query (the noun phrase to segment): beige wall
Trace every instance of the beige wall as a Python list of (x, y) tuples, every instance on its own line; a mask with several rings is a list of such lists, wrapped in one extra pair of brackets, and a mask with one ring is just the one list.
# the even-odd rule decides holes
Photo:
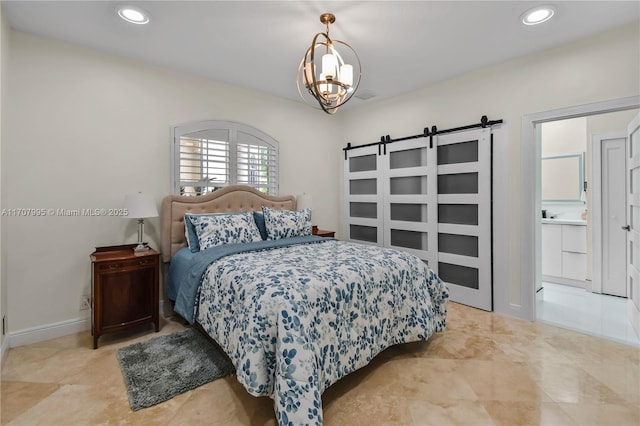
[(541, 156), (545, 156), (572, 153), (586, 152), (587, 146), (587, 117), (579, 117), (573, 119), (544, 123), (542, 125)]
[(498, 226), (506, 234), (505, 241), (495, 241), (496, 245), (507, 244), (500, 251), (507, 254), (506, 258), (494, 258), (494, 264), (508, 264), (508, 277), (503, 281), (493, 283), (497, 291), (509, 293), (504, 304), (495, 308), (499, 311), (508, 312), (522, 304), (522, 290), (520, 280), (520, 153), (521, 123), (523, 115), (560, 108), (640, 94), (640, 41), (636, 24), (556, 48), (493, 66), (415, 91), (406, 95), (347, 112), (342, 118), (345, 125), (345, 139), (357, 145), (377, 141), (380, 135), (389, 134), (396, 137), (420, 133), (425, 126), (436, 125), (442, 129), (478, 122), (481, 115), (486, 115), (491, 119), (505, 119), (508, 143), (497, 152), (508, 164), (493, 163), (498, 171), (504, 171), (508, 182), (494, 182), (494, 189), (507, 192), (507, 202), (493, 212), (508, 220)]
[[(383, 133), (396, 137), (419, 133), (426, 126), (437, 125), (440, 129), (478, 122), (481, 115), (505, 120), (506, 143), (496, 146), (495, 172), (504, 177), (494, 184), (502, 199), (494, 213), (499, 218), (496, 265), (504, 265), (507, 272), (496, 281), (496, 289), (507, 297), (495, 309), (507, 313), (509, 304), (516, 306), (521, 302), (519, 208), (521, 119), (524, 114), (638, 94), (640, 69), (638, 26), (632, 26), (474, 72), (394, 98), (330, 116), (283, 99), (21, 33), (11, 32), (8, 72), (12, 78), (3, 109), (2, 186), (3, 208), (119, 208), (126, 193), (137, 190), (153, 194), (157, 202), (170, 191), (169, 128), (172, 124), (208, 119), (225, 119), (248, 123), (280, 141), (281, 193), (309, 193), (313, 196), (314, 220), (320, 227), (338, 230), (342, 221), (343, 163), (342, 148), (347, 141), (356, 144), (375, 142)], [(80, 297), (89, 292), (89, 255), (96, 245), (117, 244), (136, 240), (135, 221), (106, 217), (74, 217), (12, 218), (3, 219), (6, 263), (2, 263), (11, 300), (8, 309), (11, 332), (86, 319), (87, 311), (79, 311)], [(145, 229), (153, 246), (159, 246), (159, 219), (150, 219)]]
[[(587, 132), (588, 140), (591, 141), (591, 137), (595, 134), (606, 133), (616, 131), (626, 131), (629, 124), (638, 112), (638, 110), (632, 110), (628, 111), (622, 111), (604, 114), (600, 114), (587, 117)], [(592, 147), (588, 144), (588, 150)]]
[[(338, 229), (338, 207), (335, 192), (339, 188), (340, 140), (336, 119), (295, 102), (136, 62), (117, 58), (79, 47), (17, 32), (12, 32), (9, 71), (11, 78), (5, 114), (8, 125), (3, 156), (3, 193), (8, 208), (43, 208), (48, 209), (117, 208), (122, 206), (125, 194), (140, 191), (152, 194), (159, 205), (162, 197), (170, 193), (170, 125), (209, 119), (231, 120), (248, 124), (263, 131), (280, 142), (280, 194), (310, 193), (313, 198), (315, 223), (325, 229)], [(135, 221), (116, 217), (6, 217), (7, 275), (11, 302), (8, 307), (11, 333), (45, 325), (86, 320), (89, 311), (79, 311), (81, 296), (90, 293), (90, 254), (96, 246), (133, 242), (137, 238)], [(147, 238), (156, 249), (160, 246), (159, 218), (145, 220)]]
[[(6, 95), (7, 82), (8, 78), (7, 66), (9, 55), (9, 38), (10, 30), (5, 16), (2, 12), (2, 8), (0, 6), (0, 211), (7, 205), (4, 201), (5, 193), (3, 190), (5, 180), (4, 175), (5, 168), (2, 167), (4, 146), (6, 128), (4, 119), (6, 110), (3, 106)], [(0, 214), (0, 328), (2, 318), (7, 312), (7, 298), (6, 259), (5, 241), (6, 241), (5, 222), (4, 218)], [(0, 349), (6, 346), (5, 336), (0, 329)]]
[[(579, 117), (571, 119), (550, 122), (541, 124), (541, 156), (544, 157), (560, 155), (586, 153), (587, 147), (587, 117)], [(578, 200), (581, 196), (577, 188), (582, 188), (581, 184), (584, 180), (584, 174), (580, 176), (579, 161), (574, 158), (568, 159), (542, 160), (541, 182), (542, 188), (542, 202), (550, 200)], [(569, 205), (583, 210), (585, 206)], [(582, 163), (584, 168), (584, 157)]]

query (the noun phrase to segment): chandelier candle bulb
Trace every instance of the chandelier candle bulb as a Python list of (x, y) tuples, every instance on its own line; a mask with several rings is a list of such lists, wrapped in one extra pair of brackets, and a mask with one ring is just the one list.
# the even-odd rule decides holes
[(327, 79), (332, 79), (337, 76), (335, 72), (337, 65), (337, 61), (335, 55), (329, 53), (322, 56), (322, 69), (323, 73)]
[(353, 69), (352, 65), (348, 64), (345, 64), (341, 66), (340, 75), (340, 81), (346, 85), (347, 87), (351, 87), (353, 84)]

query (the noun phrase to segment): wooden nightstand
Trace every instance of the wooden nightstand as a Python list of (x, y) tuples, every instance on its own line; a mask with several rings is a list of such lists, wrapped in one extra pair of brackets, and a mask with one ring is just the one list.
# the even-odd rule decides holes
[(93, 346), (95, 350), (101, 335), (131, 328), (150, 323), (155, 324), (155, 331), (159, 332), (159, 257), (160, 253), (152, 249), (146, 252), (134, 253), (135, 244), (121, 246), (97, 247), (95, 252), (90, 255), (92, 263), (92, 324)]
[(324, 237), (335, 237), (335, 231), (321, 230), (320, 230), (316, 226), (312, 227), (312, 234), (317, 236)]

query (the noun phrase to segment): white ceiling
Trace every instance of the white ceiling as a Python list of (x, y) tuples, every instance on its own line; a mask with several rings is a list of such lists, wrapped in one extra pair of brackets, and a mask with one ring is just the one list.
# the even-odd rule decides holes
[[(640, 2), (635, 1), (384, 1), (48, 1), (2, 0), (2, 7), (12, 29), (70, 42), (113, 54), (179, 70), (220, 81), (263, 91), (299, 101), (295, 82), (298, 63), (316, 33), (325, 30), (318, 17), (323, 12), (333, 12), (338, 20), (331, 27), (331, 38), (345, 41), (353, 46), (361, 58), (363, 74), (360, 90), (373, 92), (377, 96), (369, 100), (353, 99), (347, 106), (354, 107), (410, 91), (417, 88), (480, 68), (577, 40), (581, 38), (640, 20)], [(519, 17), (525, 10), (540, 4), (553, 4), (557, 14), (552, 20), (537, 26), (522, 26)], [(150, 12), (151, 22), (145, 26), (128, 24), (117, 17), (116, 7), (124, 3), (139, 6)]]

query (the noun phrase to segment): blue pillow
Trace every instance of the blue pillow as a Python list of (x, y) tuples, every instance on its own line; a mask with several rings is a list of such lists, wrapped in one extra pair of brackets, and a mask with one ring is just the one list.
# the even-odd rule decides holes
[(195, 215), (188, 214), (184, 215), (185, 230), (186, 230), (185, 234), (187, 241), (188, 246), (191, 252), (199, 252), (200, 250), (199, 242), (195, 228), (193, 224), (190, 219), (190, 217)]
[(263, 213), (258, 211), (254, 211), (253, 213), (255, 222), (257, 226), (261, 236), (263, 240), (267, 240), (267, 233), (264, 215)]

